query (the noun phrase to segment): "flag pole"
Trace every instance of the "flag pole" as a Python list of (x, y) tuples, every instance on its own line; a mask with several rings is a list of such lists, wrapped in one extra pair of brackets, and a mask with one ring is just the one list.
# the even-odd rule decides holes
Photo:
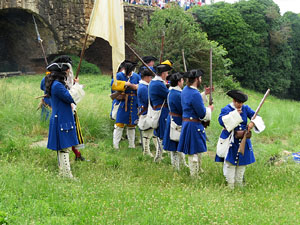
[(78, 77), (81, 65), (85, 50), (88, 37), (90, 36), (88, 35), (90, 34), (86, 33), (84, 42), (80, 57), (80, 59), (77, 69), (75, 79), (79, 78)]

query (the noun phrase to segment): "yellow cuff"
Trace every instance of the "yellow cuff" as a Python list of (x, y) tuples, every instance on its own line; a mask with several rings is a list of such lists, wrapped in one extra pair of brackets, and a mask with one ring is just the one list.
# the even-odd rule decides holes
[(126, 83), (125, 81), (121, 81), (117, 80), (118, 81), (114, 81), (112, 85), (112, 90), (115, 91), (125, 91), (125, 83)]

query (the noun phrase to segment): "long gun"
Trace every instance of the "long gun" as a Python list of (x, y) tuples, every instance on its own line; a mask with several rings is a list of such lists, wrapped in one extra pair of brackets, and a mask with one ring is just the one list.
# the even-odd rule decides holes
[(151, 69), (142, 59), (134, 50), (125, 40), (126, 47), (127, 46), (131, 51), (141, 62), (155, 77), (156, 75)]
[(212, 105), (213, 103), (212, 92), (213, 88), (212, 73), (212, 60), (213, 50), (214, 49), (210, 48), (210, 90), (209, 101), (209, 105)]
[(165, 32), (163, 31), (161, 43), (161, 47), (160, 58), (160, 65), (162, 63), (163, 59), (163, 54), (164, 44), (165, 36)]
[[(259, 112), (266, 99), (270, 92), (270, 89), (268, 89), (265, 94), (255, 112), (255, 113), (251, 119), (252, 120), (254, 120)], [(248, 129), (246, 129), (246, 130), (243, 137), (239, 147), (238, 152), (240, 152), (243, 156), (244, 154), (247, 134), (249, 133)]]
[(80, 59), (76, 72), (75, 79), (79, 78), (78, 77), (81, 65), (85, 50), (87, 42), (89, 35), (90, 34), (87, 34), (86, 33), (85, 38), (83, 46), (80, 57)]
[(182, 55), (183, 61), (184, 71), (187, 72), (187, 70), (185, 58), (184, 49), (182, 49)]
[(32, 16), (34, 23), (37, 36), (37, 39), (41, 46), (44, 58), (46, 65), (47, 67), (48, 63), (44, 49), (42, 42), (43, 42), (40, 36), (37, 25), (35, 19), (34, 15), (32, 15)]
[[(209, 101), (209, 105), (212, 105), (213, 103), (212, 93), (213, 89), (212, 74), (212, 57), (213, 51), (211, 47), (210, 49), (210, 90)], [(202, 123), (205, 128), (206, 128), (210, 125), (210, 121), (203, 121)]]

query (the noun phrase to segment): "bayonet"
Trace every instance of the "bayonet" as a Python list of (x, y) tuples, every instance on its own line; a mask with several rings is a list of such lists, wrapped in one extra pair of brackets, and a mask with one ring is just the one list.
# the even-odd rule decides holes
[(40, 34), (38, 30), (37, 23), (36, 23), (34, 15), (32, 15), (32, 16), (34, 23), (37, 36), (37, 39), (41, 46), (44, 58), (46, 65), (47, 67), (48, 63), (44, 49), (43, 44), (42, 45), (43, 40), (41, 38)]

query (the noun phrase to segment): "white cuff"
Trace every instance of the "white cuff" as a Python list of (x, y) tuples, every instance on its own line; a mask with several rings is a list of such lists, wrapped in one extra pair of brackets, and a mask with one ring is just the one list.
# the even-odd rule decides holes
[(204, 118), (201, 120), (206, 121), (211, 121), (211, 117), (212, 113), (211, 109), (212, 108), (206, 107), (206, 114)]
[(84, 89), (83, 91), (83, 86), (78, 84), (79, 83), (75, 83), (71, 88), (69, 91), (69, 92), (73, 99), (76, 104), (77, 104), (81, 101), (85, 94)]
[(205, 92), (202, 92), (201, 95), (202, 99), (204, 104), (208, 102), (208, 99), (206, 95), (205, 96)]
[(250, 120), (254, 123), (255, 127), (254, 125), (254, 131), (255, 133), (259, 133), (263, 131), (263, 129), (264, 131), (266, 127), (263, 120), (262, 121), (262, 117), (258, 116), (255, 116), (257, 117), (253, 120)]
[(228, 132), (232, 131), (235, 127), (237, 127), (242, 121), (243, 123), (243, 121), (238, 111), (237, 110), (233, 110), (235, 111), (232, 111), (228, 114), (222, 117), (222, 122), (223, 120), (224, 125)]

